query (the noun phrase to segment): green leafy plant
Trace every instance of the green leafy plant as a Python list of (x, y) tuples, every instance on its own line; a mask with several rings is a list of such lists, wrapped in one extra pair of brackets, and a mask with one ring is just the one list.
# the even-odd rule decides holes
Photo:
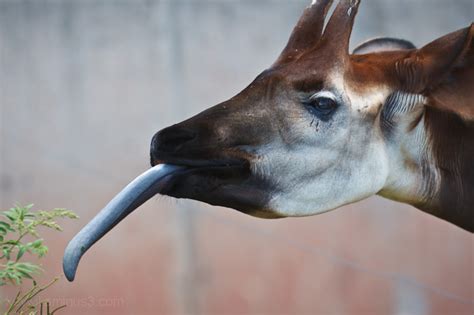
[(52, 314), (56, 311), (64, 306), (51, 310), (49, 303), (41, 302), (35, 305), (30, 304), (33, 299), (56, 282), (59, 278), (56, 278), (45, 286), (39, 286), (33, 277), (44, 271), (40, 265), (31, 262), (25, 261), (25, 257), (36, 257), (41, 258), (47, 254), (48, 248), (39, 234), (38, 229), (45, 228), (58, 231), (62, 231), (62, 227), (55, 221), (59, 218), (64, 218), (75, 219), (79, 217), (70, 210), (57, 208), (49, 211), (32, 211), (33, 204), (25, 206), (16, 206), (0, 213), (0, 286), (10, 285), (17, 286), (23, 283), (26, 278), (33, 282), (32, 288), (23, 294), (20, 289), (13, 301), (5, 301), (8, 306), (8, 308), (5, 314), (9, 314), (13, 312), (20, 313), (36, 314), (37, 313), (43, 314), (44, 303), (46, 306), (46, 314)]

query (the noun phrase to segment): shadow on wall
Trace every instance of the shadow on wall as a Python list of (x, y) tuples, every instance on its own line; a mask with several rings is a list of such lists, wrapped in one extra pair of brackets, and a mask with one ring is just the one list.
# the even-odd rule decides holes
[[(51, 245), (49, 257), (43, 262), (48, 278), (61, 274), (62, 252), (67, 242), (118, 190), (148, 166), (148, 148), (151, 137), (157, 130), (182, 120), (235, 94), (275, 60), (307, 1), (119, 1), (7, 1), (0, 1), (0, 204), (3, 210), (16, 202), (33, 202), (40, 208), (67, 207), (81, 215), (81, 223), (67, 224), (60, 239), (44, 235)], [(50, 291), (50, 298), (58, 303), (66, 303), (70, 314), (198, 314), (360, 314), (364, 313), (469, 314), (473, 312), (473, 244), (471, 235), (405, 205), (374, 198), (316, 217), (267, 221), (245, 216), (230, 210), (188, 201), (157, 197), (128, 218), (84, 257), (75, 282), (67, 283), (64, 279)], [(421, 45), (449, 32), (472, 23), (474, 6), (471, 0), (448, 2), (438, 0), (398, 1), (363, 1), (352, 37), (352, 45), (371, 37), (385, 35), (405, 38)]]

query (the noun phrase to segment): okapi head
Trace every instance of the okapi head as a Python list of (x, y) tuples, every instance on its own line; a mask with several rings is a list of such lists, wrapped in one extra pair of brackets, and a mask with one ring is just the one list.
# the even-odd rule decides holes
[(163, 163), (187, 166), (188, 171), (174, 177), (163, 193), (179, 198), (190, 198), (216, 205), (227, 206), (252, 215), (266, 218), (315, 215), (378, 194), (388, 198), (408, 203), (474, 232), (474, 128), (474, 67), (473, 26), (451, 33), (417, 50), (409, 42), (393, 39), (378, 39), (363, 44), (351, 55), (348, 50), (350, 36), (359, 1), (341, 0), (324, 28), (325, 18), (332, 1), (319, 0), (306, 9), (293, 31), (288, 43), (275, 63), (236, 96), (189, 119), (160, 131), (153, 137), (151, 145), (151, 165)]
[(137, 207), (158, 192), (179, 198), (188, 198), (236, 209), (247, 214), (265, 218), (314, 215), (331, 210), (376, 194), (412, 205), (474, 233), (474, 25), (447, 35), (419, 49), (406, 41), (384, 38), (370, 41), (358, 47), (351, 56), (348, 51), (350, 35), (360, 1), (341, 0), (324, 28), (331, 0), (318, 0), (305, 10), (293, 31), (287, 45), (275, 63), (236, 96), (189, 119), (160, 131), (152, 139), (150, 151), (152, 168), (130, 184), (116, 197), (69, 243), (64, 256), (64, 270), (69, 280), (73, 279), (80, 258), (87, 249)]

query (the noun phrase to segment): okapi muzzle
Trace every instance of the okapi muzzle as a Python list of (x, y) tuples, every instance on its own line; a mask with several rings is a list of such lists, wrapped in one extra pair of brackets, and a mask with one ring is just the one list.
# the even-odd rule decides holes
[(64, 254), (64, 272), (69, 280), (73, 280), (81, 256), (96, 242), (124, 218), (155, 194), (198, 200), (214, 205), (229, 207), (250, 215), (265, 218), (313, 215), (329, 211), (376, 194), (409, 204), (474, 233), (474, 88), (474, 25), (458, 30), (417, 49), (408, 41), (390, 38), (380, 38), (363, 43), (350, 54), (348, 50), (350, 35), (360, 1), (340, 0), (325, 27), (326, 15), (333, 1), (318, 0), (306, 9), (295, 27), (286, 46), (274, 64), (262, 73), (238, 95), (187, 120), (159, 131), (152, 138), (150, 150), (151, 168), (129, 184), (90, 222), (69, 243)]
[[(258, 99), (251, 100), (247, 95), (249, 91), (245, 91), (231, 100), (213, 107), (188, 120), (164, 129), (155, 134), (151, 141), (150, 158), (152, 166), (163, 164), (178, 165), (186, 168), (186, 172), (177, 177), (160, 193), (179, 198), (188, 198), (202, 201), (212, 204), (234, 208), (246, 213), (256, 213), (265, 207), (267, 197), (263, 190), (267, 186), (261, 178), (257, 178), (251, 168), (258, 156), (253, 153), (251, 148), (255, 148), (269, 140), (271, 125), (271, 117), (264, 108), (265, 104)], [(263, 108), (257, 113), (256, 108), (259, 106)]]

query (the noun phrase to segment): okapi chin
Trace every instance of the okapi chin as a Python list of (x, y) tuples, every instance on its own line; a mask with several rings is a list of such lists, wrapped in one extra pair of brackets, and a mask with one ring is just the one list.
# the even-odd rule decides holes
[(86, 250), (131, 212), (156, 193), (198, 200), (214, 205), (226, 206), (254, 216), (269, 218), (312, 215), (329, 211), (376, 194), (409, 204), (469, 231), (474, 231), (474, 25), (446, 35), (418, 49), (408, 41), (390, 38), (381, 38), (364, 43), (351, 54), (348, 50), (350, 35), (360, 1), (340, 0), (324, 28), (332, 0), (317, 0), (304, 11), (277, 61), (236, 96), (193, 117), (156, 133), (152, 139), (150, 153), (152, 168), (129, 185), (100, 212), (68, 245), (64, 258), (64, 269), (68, 279), (73, 280), (79, 260)]

